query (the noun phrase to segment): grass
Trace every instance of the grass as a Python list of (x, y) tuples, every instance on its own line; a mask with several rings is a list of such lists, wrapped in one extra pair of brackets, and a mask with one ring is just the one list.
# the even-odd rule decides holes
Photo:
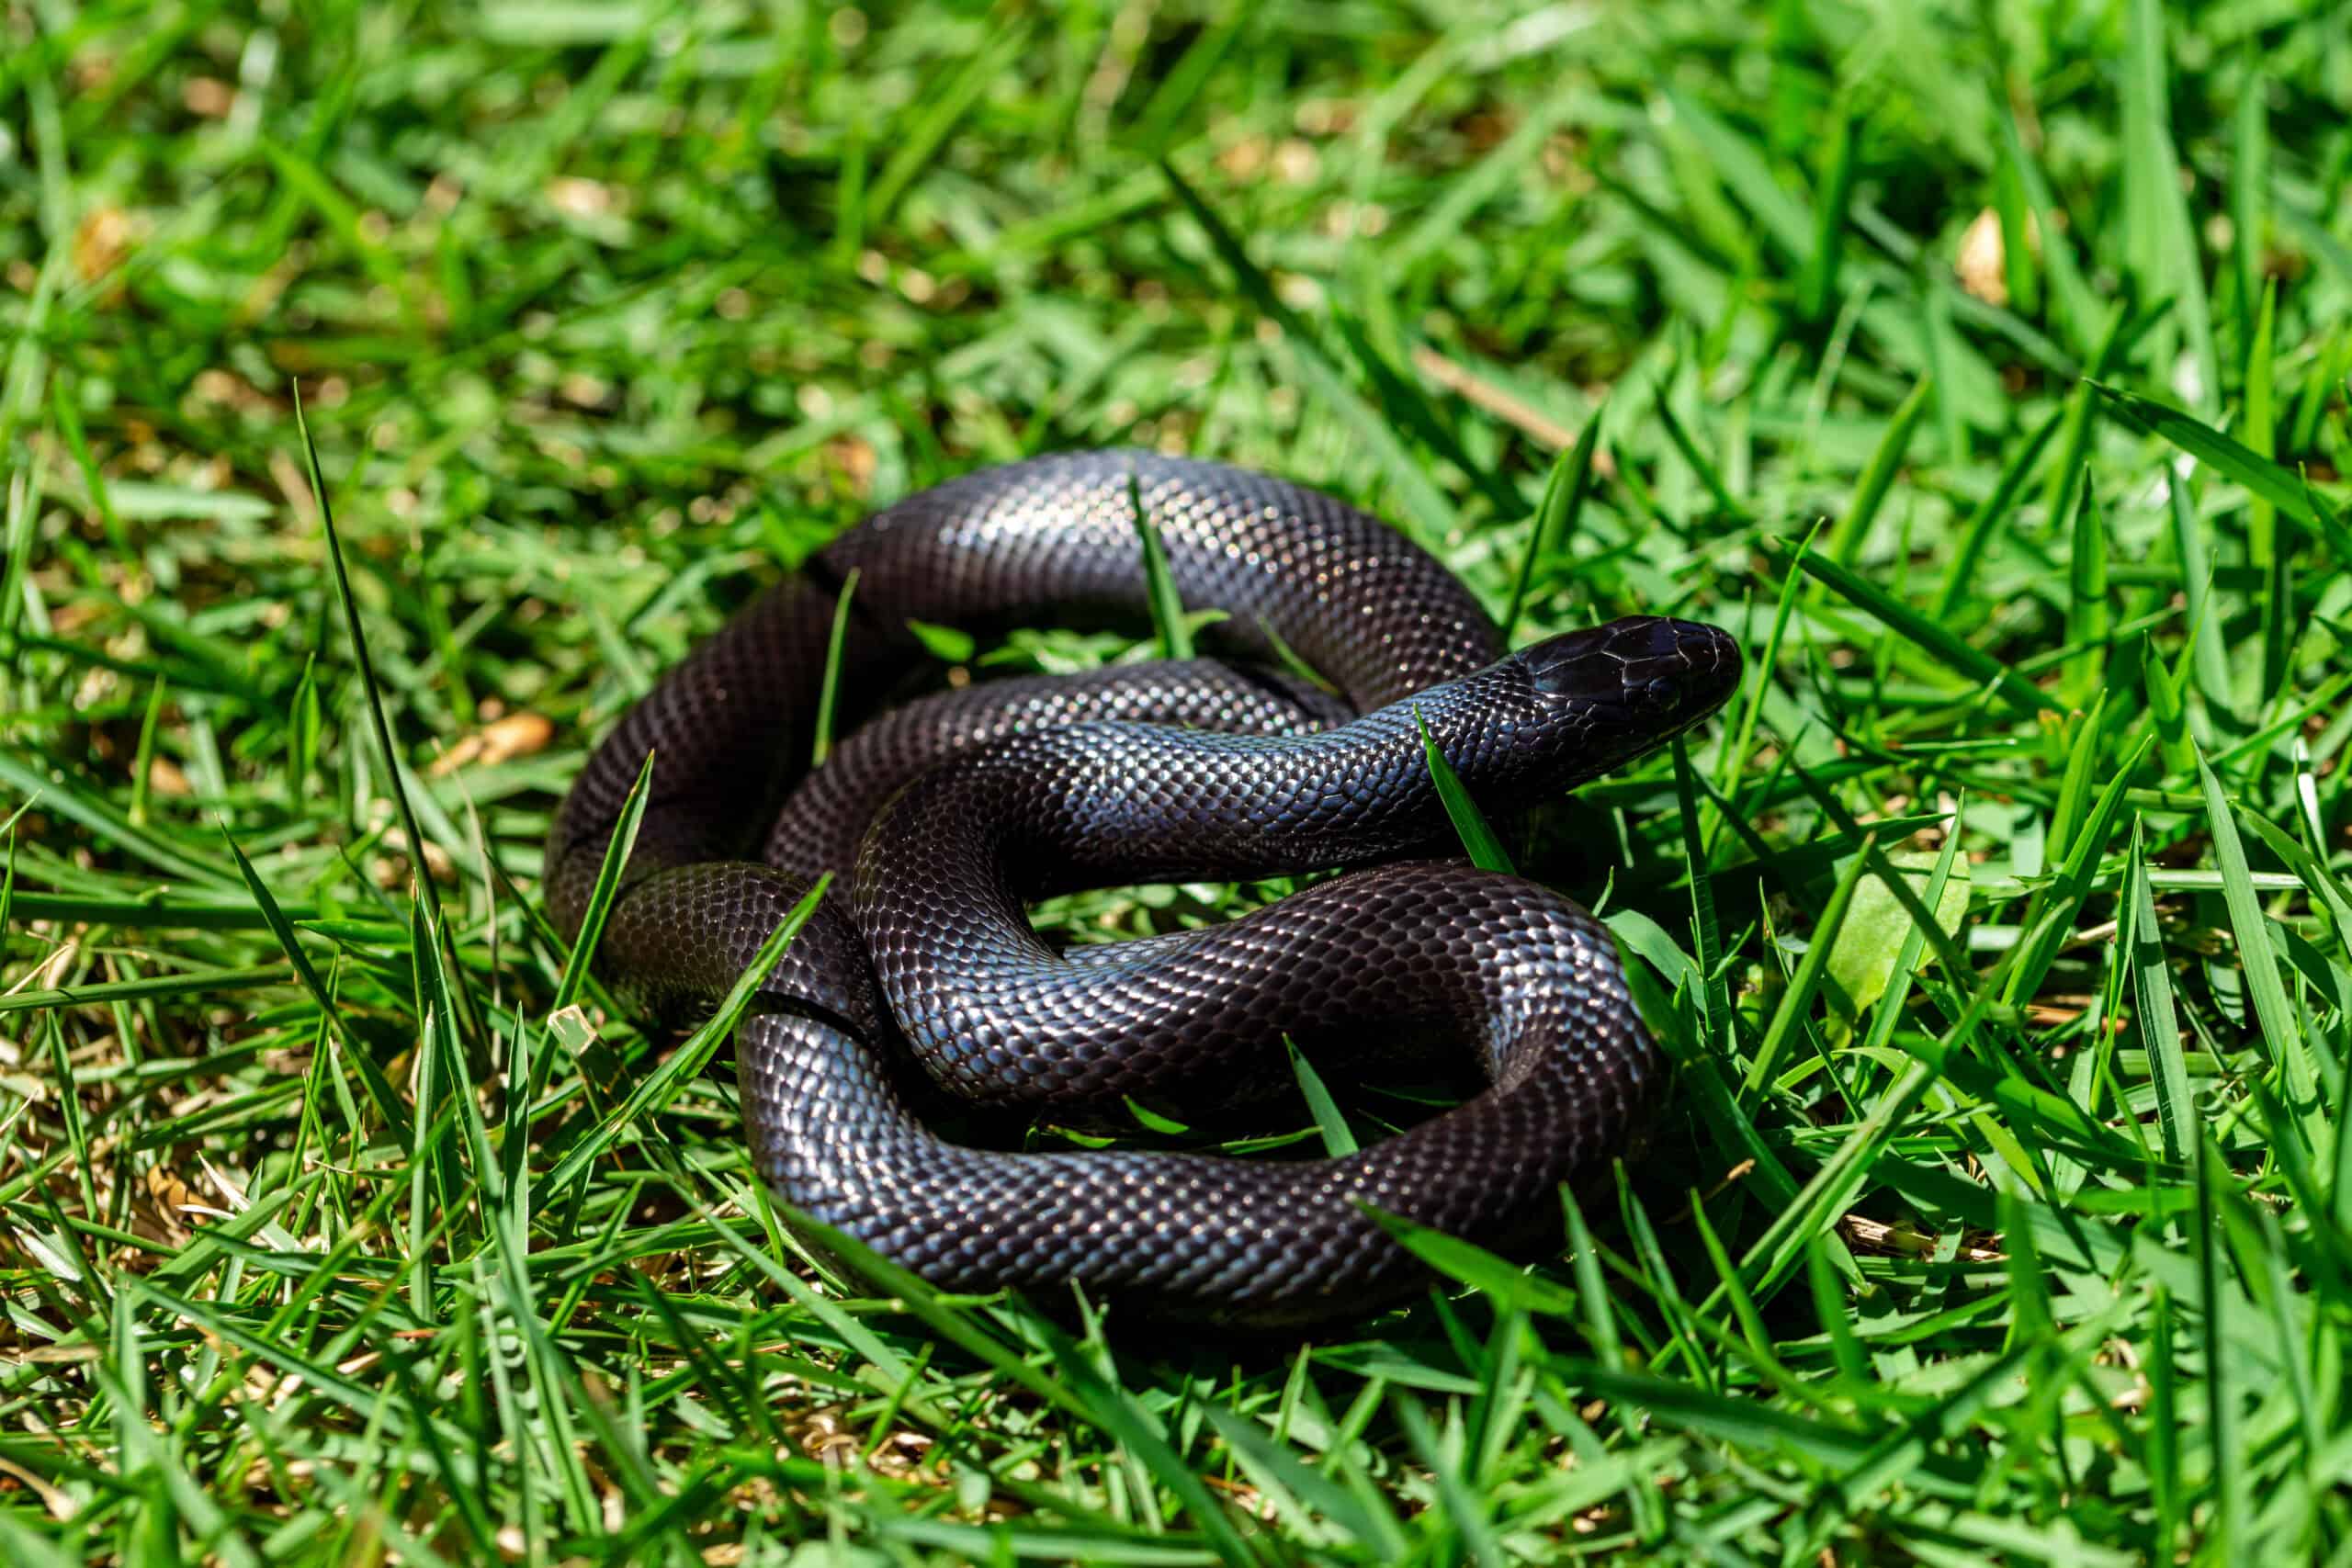
[[(2343, 1137), (2352, 1013), (2346, 372), (2352, 367), (2352, 16), (2341, 3), (1914, 5), (1010, 6), (181, 4), (17, 4), (0, 15), (0, 1551), (13, 1562), (1084, 1562), (2352, 1561), (2352, 1140)], [(1564, 1213), (1558, 1257), (1526, 1269), (1424, 1240), (1457, 1284), (1403, 1312), (1291, 1348), (1190, 1342), (824, 1277), (777, 1228), (746, 1172), (729, 1083), (674, 1067), (572, 967), (534, 908), (540, 834), (587, 741), (725, 611), (876, 502), (1024, 452), (1131, 441), (1267, 467), (1364, 502), (1442, 553), (1521, 637), (1636, 609), (1708, 617), (1738, 632), (1755, 674), (1717, 727), (1567, 804), (1526, 868), (1597, 903), (1679, 1075), (1648, 1156)], [(1087, 895), (1046, 918), (1092, 935), (1218, 917), (1261, 890), (1198, 886)], [(1295, 1138), (1372, 1136), (1415, 1107), (1308, 1077)], [(1041, 627), (970, 653), (980, 664), (1064, 668), (1126, 655), (1126, 639)], [(293, 416), (299, 381), (342, 547), (332, 551)]]

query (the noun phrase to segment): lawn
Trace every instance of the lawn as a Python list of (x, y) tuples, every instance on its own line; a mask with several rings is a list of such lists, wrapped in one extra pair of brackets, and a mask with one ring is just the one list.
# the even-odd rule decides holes
[[(2352, 6), (2342, 0), (1890, 0), (964, 4), (15, 2), (0, 8), (0, 1554), (12, 1563), (902, 1562), (2352, 1562), (2352, 1138), (2344, 1137), (2352, 1032), (2351, 576)], [(1441, 553), (1526, 638), (1633, 611), (1711, 619), (1740, 637), (1753, 678), (1716, 724), (1555, 808), (1530, 870), (1603, 913), (1678, 1074), (1646, 1156), (1563, 1215), (1557, 1247), (1525, 1269), (1465, 1253), (1426, 1300), (1304, 1342), (1234, 1343), (825, 1276), (780, 1229), (746, 1169), (732, 1087), (581, 982), (535, 902), (547, 819), (591, 741), (727, 610), (876, 503), (1033, 451), (1144, 444), (1272, 469), (1365, 504)], [(1056, 902), (1044, 923), (1094, 937), (1215, 919), (1267, 895), (1259, 886), (1124, 890)], [(974, 653), (977, 667), (1070, 669), (1126, 655), (1129, 637), (1042, 626)], [(1590, 433), (1589, 496), (1550, 532), (1539, 503)], [(1412, 1111), (1375, 1088), (1343, 1101), (1364, 1137)]]

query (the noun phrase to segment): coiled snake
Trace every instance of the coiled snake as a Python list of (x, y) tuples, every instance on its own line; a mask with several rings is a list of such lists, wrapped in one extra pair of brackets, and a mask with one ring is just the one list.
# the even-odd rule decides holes
[[(597, 953), (599, 971), (625, 993), (666, 1009), (708, 1008), (724, 995), (820, 870), (837, 873), (833, 894), (795, 940), (737, 1032), (738, 1082), (755, 1168), (779, 1200), (946, 1289), (1126, 1298), (1150, 1313), (1293, 1323), (1365, 1311), (1421, 1278), (1365, 1205), (1498, 1247), (1559, 1220), (1555, 1191), (1619, 1152), (1659, 1092), (1664, 1065), (1637, 1019), (1608, 936), (1579, 906), (1532, 882), (1436, 857), (1457, 852), (1423, 753), (1422, 726), (1487, 812), (1530, 807), (1647, 751), (1715, 710), (1738, 680), (1737, 647), (1713, 626), (1630, 618), (1509, 653), (1468, 590), (1404, 536), (1323, 494), (1239, 468), (1138, 452), (1047, 457), (980, 471), (904, 499), (844, 534), (672, 670), (595, 750), (560, 809), (548, 852), (548, 899), (560, 925), (574, 931), (646, 751), (658, 754), (638, 840)], [(1127, 1101), (1203, 1115), (1290, 1082), (1285, 1036), (1321, 1064), (1435, 1032), (1476, 1051), (1488, 1087), (1459, 1106), (1344, 1158), (1248, 1160), (1168, 1151), (999, 1152), (947, 1143), (909, 1109), (905, 1062), (957, 1097), (1075, 1120), (1125, 1117)], [(1005, 627), (1070, 611), (1140, 613), (1146, 584), (1131, 497), (1140, 494), (1185, 606), (1222, 610), (1221, 648), (1262, 656), (1278, 641), (1345, 696), (1248, 664), (1160, 662), (981, 683), (888, 710), (805, 778), (838, 600), (854, 571), (836, 694), (843, 716), (861, 716), (926, 661), (908, 622)], [(1124, 884), (1262, 876), (1362, 865), (1223, 925), (1057, 952), (1032, 931), (1026, 906), (1054, 893)]]

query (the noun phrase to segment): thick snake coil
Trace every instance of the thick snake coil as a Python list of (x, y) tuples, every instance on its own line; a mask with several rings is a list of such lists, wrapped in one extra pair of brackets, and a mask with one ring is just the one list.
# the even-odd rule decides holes
[[(1558, 1187), (1600, 1169), (1636, 1129), (1664, 1078), (1605, 933), (1579, 906), (1532, 882), (1433, 857), (1454, 852), (1420, 725), (1490, 815), (1529, 807), (1653, 748), (1717, 708), (1738, 679), (1736, 647), (1713, 627), (1645, 617), (1559, 637), (1509, 656), (1467, 589), (1401, 535), (1322, 494), (1221, 465), (1112, 451), (1042, 458), (979, 472), (908, 498), (849, 531), (673, 669), (594, 751), (557, 816), (546, 873), (551, 909), (573, 931), (645, 754), (657, 755), (641, 828), (596, 958), (621, 992), (674, 1013), (714, 1005), (822, 870), (837, 873), (833, 895), (788, 947), (735, 1040), (743, 1113), (757, 1170), (781, 1201), (946, 1289), (1116, 1298), (1155, 1314), (1294, 1323), (1366, 1311), (1423, 1278), (1366, 1207), (1501, 1247), (1559, 1224)], [(1179, 1115), (1210, 1114), (1291, 1082), (1284, 1037), (1329, 1068), (1436, 1035), (1473, 1049), (1489, 1087), (1457, 1107), (1345, 1158), (1248, 1160), (1172, 1152), (1000, 1153), (947, 1143), (910, 1111), (908, 1062), (957, 1097), (1082, 1122), (1129, 1118), (1128, 1100)], [(876, 718), (805, 779), (837, 604), (853, 572), (837, 711), (860, 716), (924, 663), (909, 621), (981, 628), (1147, 604), (1134, 494), (1159, 533), (1183, 604), (1222, 611), (1219, 647), (1247, 655), (1283, 647), (1345, 694), (1342, 706), (1305, 682), (1244, 664), (1158, 663), (981, 684), (917, 700)], [(1225, 925), (1057, 952), (1033, 932), (1026, 906), (1049, 894), (1105, 886), (1308, 873), (1415, 856), (1321, 882)]]

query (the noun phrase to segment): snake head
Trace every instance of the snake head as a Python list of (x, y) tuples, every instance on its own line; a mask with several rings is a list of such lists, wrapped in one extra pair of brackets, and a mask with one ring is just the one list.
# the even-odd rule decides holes
[(1706, 624), (1642, 615), (1548, 638), (1515, 653), (1547, 728), (1555, 728), (1575, 743), (1578, 773), (1587, 778), (1635, 757), (1698, 723), (1724, 705), (1737, 685), (1743, 663), (1738, 647), (1725, 632)]

